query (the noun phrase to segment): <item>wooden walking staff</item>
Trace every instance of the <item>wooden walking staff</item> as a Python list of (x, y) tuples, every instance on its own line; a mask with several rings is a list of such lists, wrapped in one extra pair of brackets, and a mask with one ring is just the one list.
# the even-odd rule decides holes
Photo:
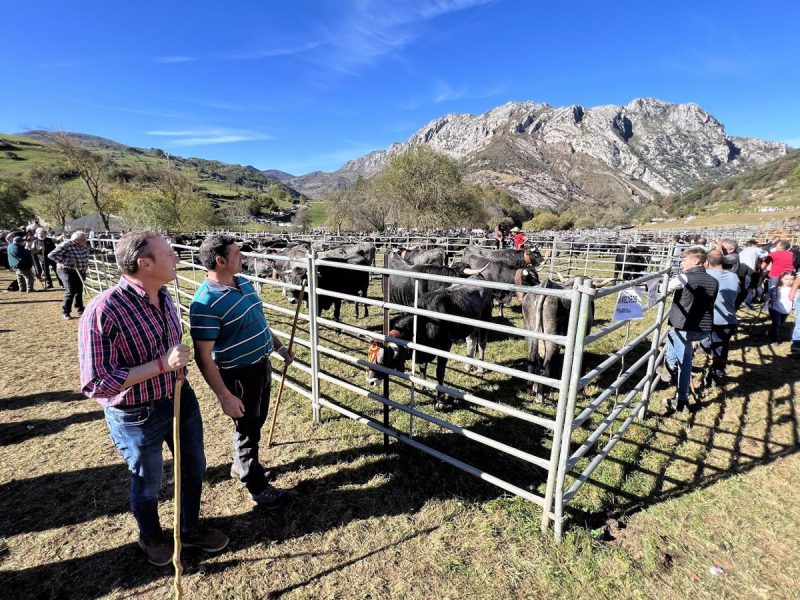
[[(278, 392), (275, 403), (267, 443), (267, 449), (271, 446), (277, 419), (279, 405), (284, 387), (288, 365), (287, 363), (284, 363), (283, 370)], [(305, 288), (307, 281), (303, 279), (302, 283), (291, 332), (288, 347), (289, 352), (291, 353), (293, 346), (300, 309), (304, 298)]]
[(182, 367), (177, 373), (174, 394), (173, 427), (173, 464), (174, 486), (174, 521), (173, 525), (174, 537), (174, 547), (173, 562), (175, 570), (174, 583), (174, 597), (178, 600), (182, 598), (181, 576), (183, 571), (181, 561), (181, 544), (180, 529), (181, 507), (181, 467), (180, 422), (181, 393), (184, 376), (184, 370)]
[[(176, 373), (176, 377), (173, 401), (173, 467), (174, 489), (174, 518), (173, 527), (174, 545), (173, 562), (175, 571), (174, 580), (174, 596), (176, 600), (181, 600), (183, 594), (181, 580), (183, 570), (181, 560), (181, 527), (180, 523), (181, 517), (181, 453), (180, 426), (182, 386), (185, 378), (187, 367), (182, 367)], [(179, 282), (177, 274), (173, 282), (177, 302), (175, 307), (177, 318), (181, 328), (181, 334), (183, 334), (183, 321), (181, 317), (181, 297), (179, 291)]]

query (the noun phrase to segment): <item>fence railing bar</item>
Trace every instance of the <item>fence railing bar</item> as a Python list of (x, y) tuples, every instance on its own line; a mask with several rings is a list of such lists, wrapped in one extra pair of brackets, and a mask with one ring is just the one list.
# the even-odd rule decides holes
[(541, 507), (544, 507), (544, 499), (540, 496), (505, 481), (484, 471), (432, 448), (404, 434), (371, 419), (340, 406), (320, 396), (320, 404), (371, 427), (384, 434), (442, 461), (452, 465), (474, 476), (490, 483), (506, 491), (530, 501)]
[(581, 377), (578, 383), (580, 389), (582, 389), (594, 379), (601, 375), (615, 364), (647, 338), (656, 328), (660, 327), (660, 324), (653, 324), (649, 326), (633, 340), (618, 350), (610, 354), (608, 358)]

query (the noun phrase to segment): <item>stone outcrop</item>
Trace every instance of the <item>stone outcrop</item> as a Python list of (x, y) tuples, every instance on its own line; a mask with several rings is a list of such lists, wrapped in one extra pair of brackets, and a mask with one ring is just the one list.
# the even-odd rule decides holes
[(557, 107), (529, 102), (504, 104), (481, 115), (448, 114), (427, 124), (406, 141), (350, 161), (334, 173), (317, 172), (287, 180), (288, 185), (314, 197), (358, 179), (375, 175), (391, 156), (424, 144), (459, 161), (468, 180), (505, 188), (526, 205), (558, 207), (577, 201), (609, 204), (646, 201), (657, 195), (686, 191), (699, 181), (717, 181), (785, 155), (788, 149), (786, 145), (757, 139), (728, 136), (719, 121), (696, 104), (674, 104), (648, 98), (639, 98), (622, 107), (612, 105), (587, 108), (579, 106)]

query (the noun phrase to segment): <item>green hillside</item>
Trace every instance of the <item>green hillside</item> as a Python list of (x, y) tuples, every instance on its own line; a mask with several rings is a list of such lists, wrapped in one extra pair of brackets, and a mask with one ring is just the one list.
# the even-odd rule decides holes
[[(99, 137), (75, 133), (67, 133), (70, 139), (104, 158), (108, 163), (108, 181), (119, 188), (127, 186), (130, 194), (139, 194), (148, 190), (140, 184), (142, 174), (151, 169), (169, 169), (182, 174), (191, 182), (196, 197), (209, 201), (221, 221), (231, 220), (231, 215), (269, 216), (270, 211), (285, 209), (302, 202), (308, 202), (307, 198), (274, 176), (262, 172), (251, 166), (234, 165), (212, 160), (174, 156), (156, 148), (146, 149), (132, 147)], [(15, 135), (0, 133), (0, 178), (26, 182), (36, 168), (51, 167), (62, 172), (62, 186), (81, 194), (85, 192), (84, 185), (50, 141), (53, 134), (43, 131), (33, 131)], [(83, 212), (94, 212), (94, 208), (85, 203), (74, 211), (76, 216)], [(35, 200), (29, 205), (36, 211)]]
[(661, 206), (670, 216), (684, 217), (690, 215), (704, 216), (739, 215), (743, 213), (780, 214), (784, 212), (793, 212), (800, 207), (800, 150), (793, 150), (783, 157), (759, 167), (716, 183), (705, 183), (699, 184), (686, 193), (668, 196), (660, 201)]

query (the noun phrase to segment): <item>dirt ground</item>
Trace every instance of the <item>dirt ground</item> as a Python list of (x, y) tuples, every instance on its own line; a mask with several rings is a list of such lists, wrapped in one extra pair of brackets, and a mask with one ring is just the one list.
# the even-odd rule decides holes
[[(286, 509), (268, 513), (256, 509), (241, 486), (229, 478), (230, 425), (194, 367), (189, 375), (203, 410), (208, 471), (203, 492), (202, 517), (231, 536), (231, 547), (218, 555), (184, 552), (184, 597), (197, 598), (503, 598), (588, 597), (611, 598), (800, 598), (800, 494), (795, 477), (800, 467), (797, 400), (798, 361), (788, 357), (788, 344), (768, 347), (759, 323), (732, 348), (729, 392), (709, 395), (695, 414), (668, 416), (656, 405), (651, 416), (635, 425), (582, 492), (580, 509), (572, 512), (565, 541), (558, 546), (539, 532), (540, 509), (413, 450), (383, 447), (381, 436), (357, 423), (325, 412), (321, 426), (312, 425), (308, 406), (295, 394), (287, 395), (282, 406), (276, 446), (265, 455), (277, 474), (275, 485), (291, 492)], [(165, 598), (171, 594), (171, 568), (149, 567), (136, 546), (135, 523), (127, 508), (128, 477), (96, 403), (80, 396), (76, 348), (77, 322), (59, 319), (60, 290), (25, 294), (0, 292), (0, 346), (4, 360), (0, 380), (0, 588), (6, 598)], [(160, 506), (163, 525), (172, 523), (171, 459), (165, 449), (166, 481)], [(0, 289), (6, 289), (12, 274), (0, 271)]]

